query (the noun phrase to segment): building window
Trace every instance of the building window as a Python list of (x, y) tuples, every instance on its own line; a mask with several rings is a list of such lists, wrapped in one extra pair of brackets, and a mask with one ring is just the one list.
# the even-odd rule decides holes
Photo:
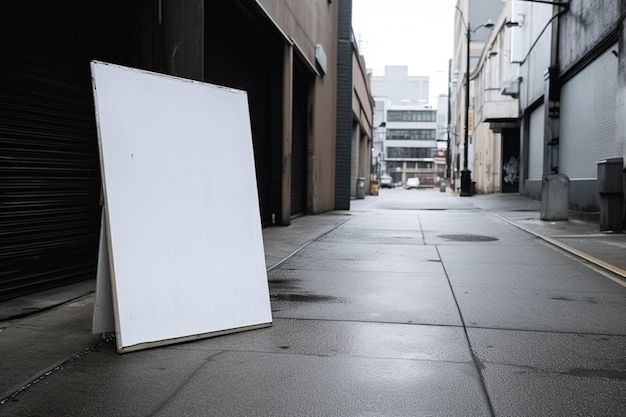
[(417, 167), (420, 169), (429, 169), (429, 170), (433, 169), (433, 163), (431, 162), (417, 162)]
[(387, 122), (436, 122), (437, 118), (436, 111), (434, 110), (389, 110), (387, 113)]
[(387, 129), (387, 134), (386, 138), (389, 140), (436, 140), (436, 130), (432, 129)]
[(388, 162), (387, 165), (387, 169), (390, 171), (395, 170), (400, 170), (404, 167), (403, 166), (402, 162)]
[(393, 147), (387, 147), (387, 157), (391, 159), (406, 159), (429, 158), (431, 155), (431, 148), (415, 148)]

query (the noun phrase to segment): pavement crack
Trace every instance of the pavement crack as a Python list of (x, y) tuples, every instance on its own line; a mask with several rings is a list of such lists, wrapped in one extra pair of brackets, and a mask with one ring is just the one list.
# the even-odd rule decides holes
[[(495, 417), (495, 412), (486, 384), (482, 370), (483, 371), (485, 368), (484, 364), (476, 354), (472, 346), (468, 332), (468, 328), (460, 307), (455, 291), (444, 263), (442, 262), (442, 267), (452, 296), (461, 321), (466, 342), (479, 378), (483, 396), (488, 407), (491, 417)], [(443, 260), (439, 251), (439, 247), (435, 245), (439, 259)]]
[(423, 224), (422, 226), (422, 221), (420, 216), (420, 212), (418, 210), (417, 214), (418, 222), (422, 238), (422, 243), (425, 245), (427, 245), (426, 238), (424, 231)]
[(330, 229), (312, 239), (301, 246), (291, 253), (287, 255), (277, 262), (270, 266), (271, 267), (266, 268), (266, 272), (269, 272), (273, 270), (301, 251), (309, 245), (314, 242), (329, 234), (351, 219), (353, 217), (348, 217), (340, 222), (336, 225)]
[(201, 370), (209, 363), (211, 362), (217, 357), (227, 352), (223, 350), (210, 355), (204, 359), (194, 371), (190, 373), (186, 379), (182, 381), (176, 389), (168, 396), (161, 401), (155, 408), (152, 412), (148, 413), (148, 416), (153, 416), (160, 413), (169, 402), (179, 394), (182, 390), (198, 373)]

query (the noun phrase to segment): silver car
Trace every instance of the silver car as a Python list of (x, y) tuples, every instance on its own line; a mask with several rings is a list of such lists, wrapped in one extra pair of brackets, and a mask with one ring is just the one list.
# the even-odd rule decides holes
[(392, 188), (392, 177), (390, 176), (384, 175), (380, 177), (380, 187), (383, 188)]

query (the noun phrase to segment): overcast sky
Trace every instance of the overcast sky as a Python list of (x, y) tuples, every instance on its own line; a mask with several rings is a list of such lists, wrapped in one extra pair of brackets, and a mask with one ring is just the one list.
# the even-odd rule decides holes
[(453, 24), (456, 0), (352, 0), (352, 21), (354, 32), (360, 46), (360, 52), (364, 55), (367, 67), (372, 69), (374, 75), (384, 75), (384, 66), (389, 65), (407, 65), (409, 75), (430, 77), (430, 105), (436, 105), (436, 96), (447, 93), (448, 61), (452, 56), (453, 42)]

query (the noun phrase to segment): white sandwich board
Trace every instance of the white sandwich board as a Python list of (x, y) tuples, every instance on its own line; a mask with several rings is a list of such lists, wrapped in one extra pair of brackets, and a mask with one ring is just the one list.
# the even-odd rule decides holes
[[(112, 302), (117, 348), (120, 353), (161, 345), (269, 326), (272, 320), (259, 210), (247, 94), (242, 91), (95, 61), (91, 65), (98, 131), (104, 202), (101, 257), (107, 258), (99, 263), (98, 280), (110, 278)], [(108, 315), (105, 308), (94, 316), (94, 330), (102, 331)]]

